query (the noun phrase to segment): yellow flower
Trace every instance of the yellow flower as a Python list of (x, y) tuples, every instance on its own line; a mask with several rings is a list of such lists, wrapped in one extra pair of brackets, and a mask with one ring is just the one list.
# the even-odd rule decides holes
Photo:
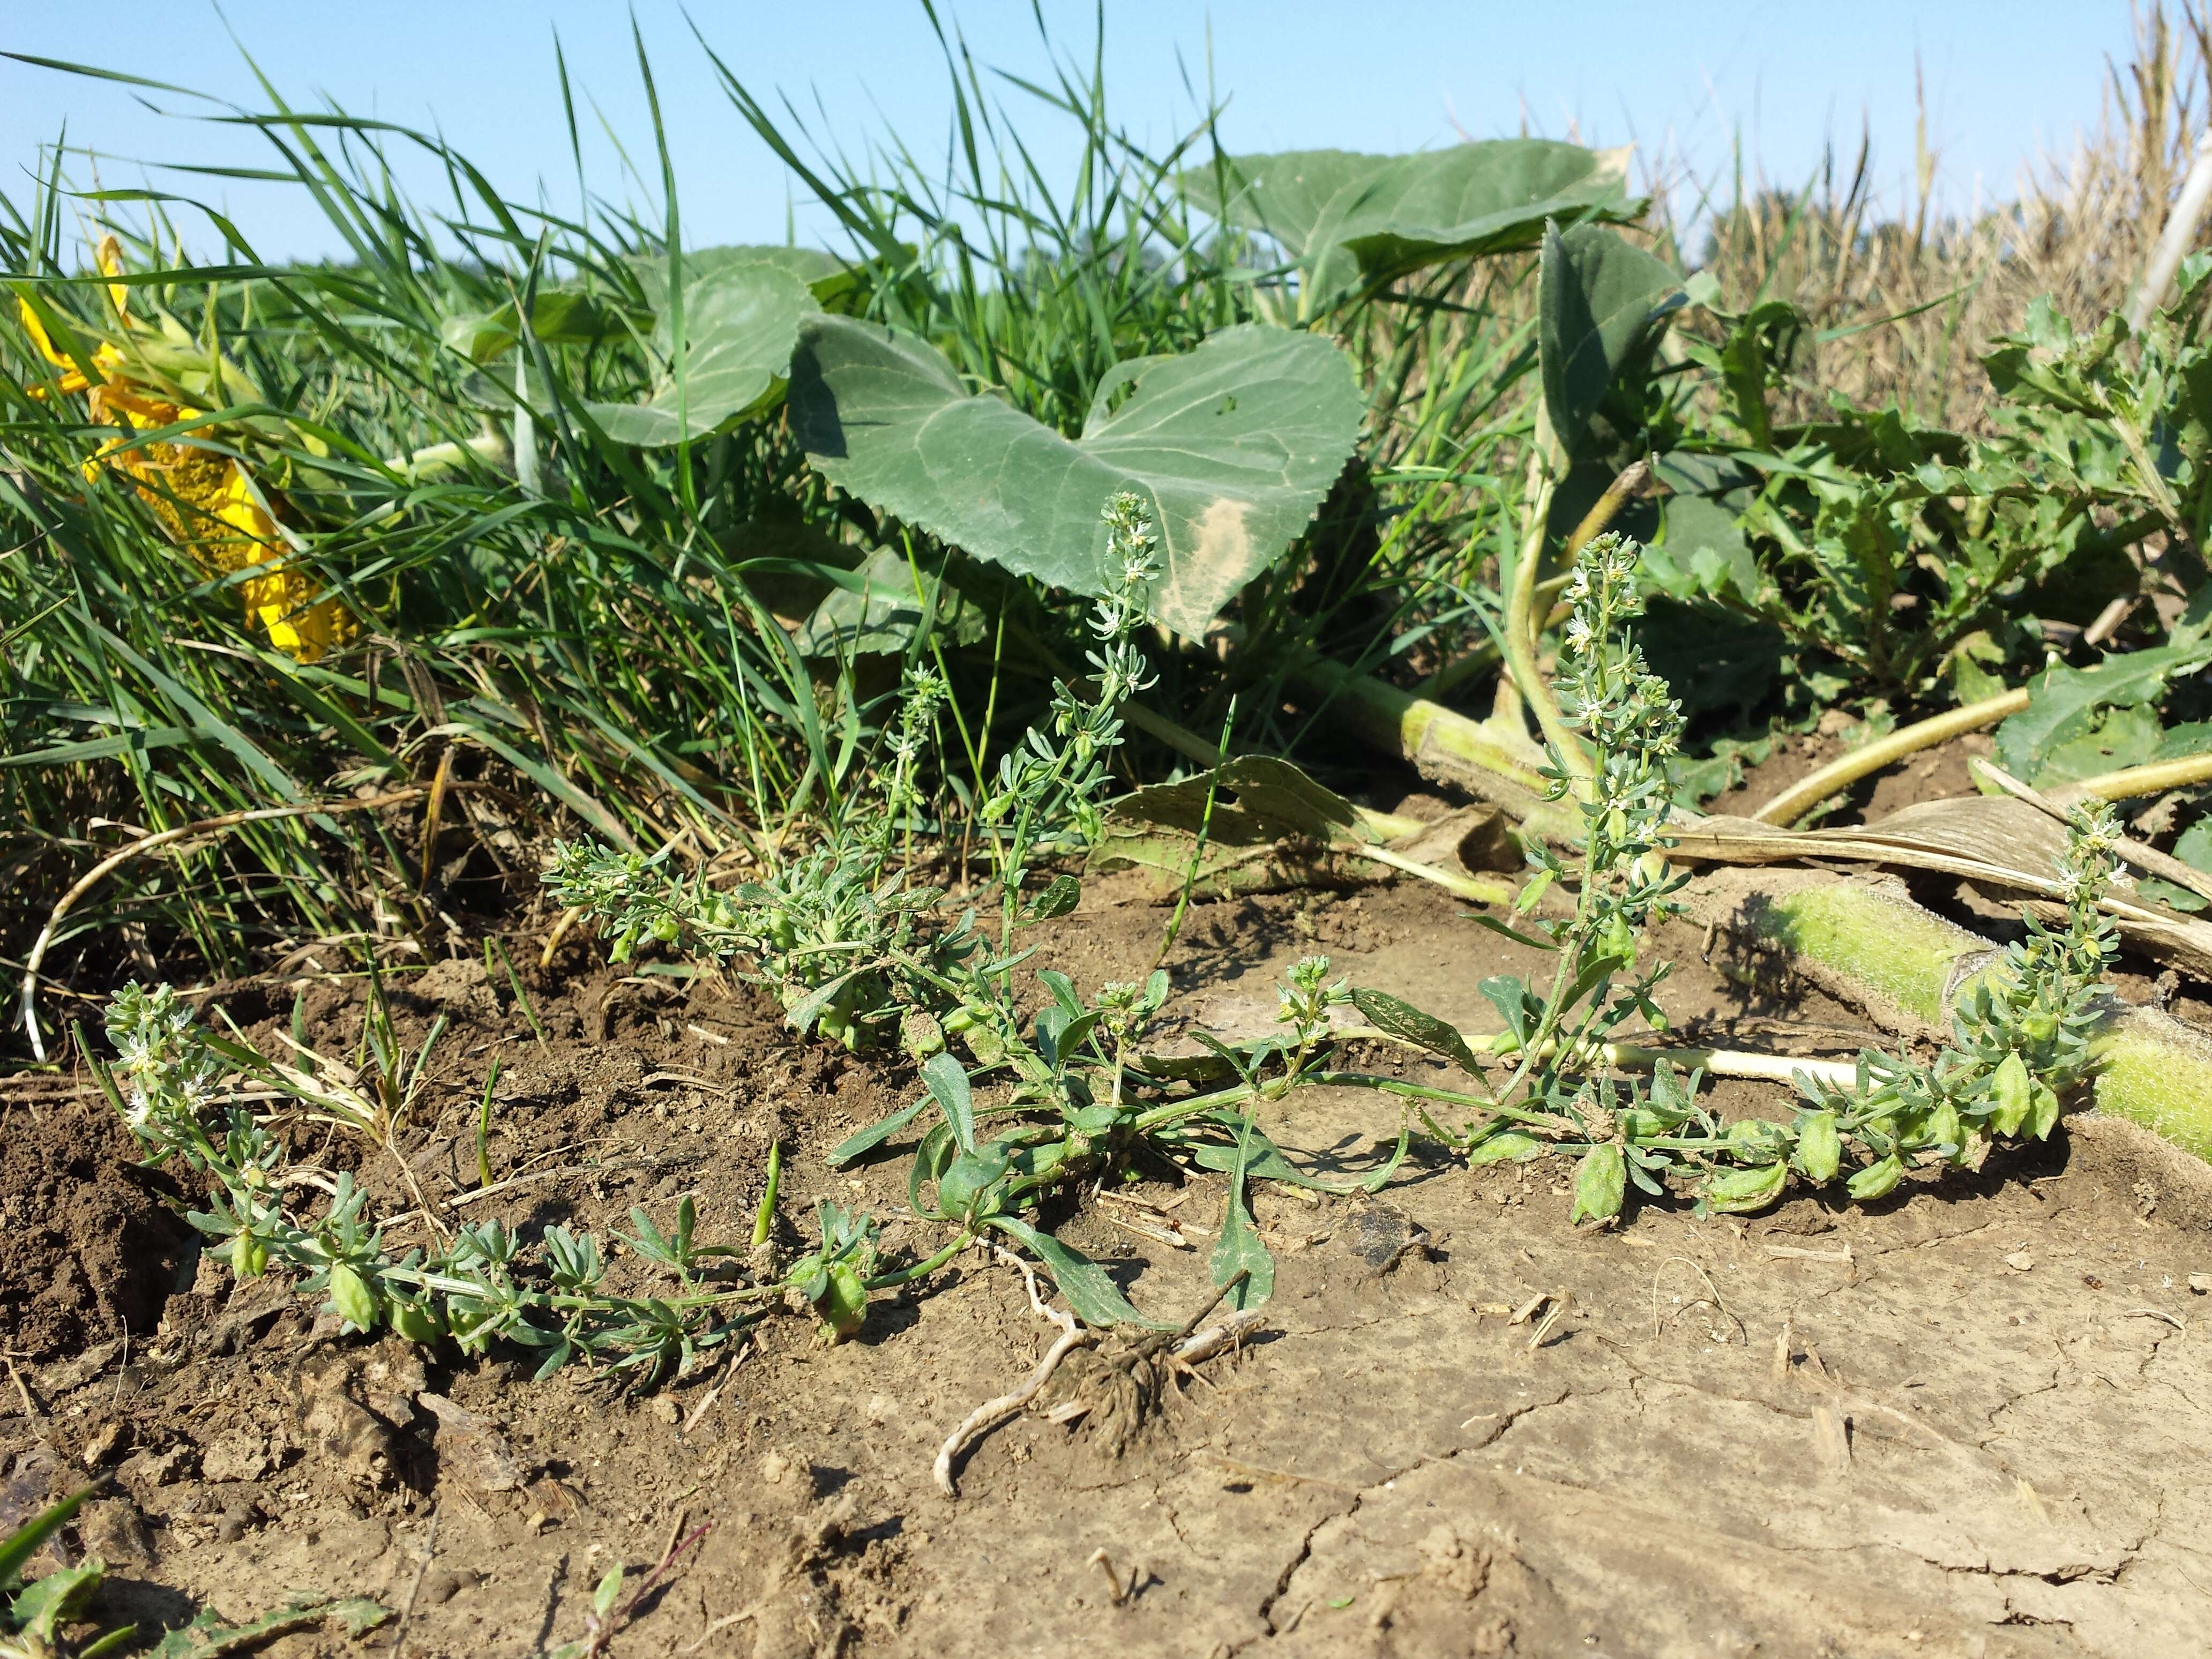
[[(266, 630), (273, 644), (301, 661), (313, 661), (358, 636), (360, 623), (337, 599), (325, 598), (310, 575), (282, 565), (290, 550), (259, 491), (240, 461), (191, 444), (165, 441), (143, 443), (122, 434), (106, 442), (82, 469), (88, 483), (108, 469), (130, 477), (165, 527), (207, 574), (226, 576), (263, 563), (279, 567), (239, 583), (247, 616)], [(46, 361), (64, 371), (58, 382), (62, 392), (88, 392), (94, 417), (137, 433), (199, 417), (204, 411), (173, 402), (130, 380), (125, 353), (111, 341), (100, 344), (92, 361), (102, 379), (95, 384), (58, 350), (27, 300), (18, 297), (18, 312), (26, 332)], [(112, 276), (122, 271), (120, 246), (111, 235), (100, 243), (97, 256), (101, 272)], [(127, 285), (112, 283), (106, 289), (119, 321), (130, 327)], [(43, 386), (26, 388), (33, 396), (46, 395)]]

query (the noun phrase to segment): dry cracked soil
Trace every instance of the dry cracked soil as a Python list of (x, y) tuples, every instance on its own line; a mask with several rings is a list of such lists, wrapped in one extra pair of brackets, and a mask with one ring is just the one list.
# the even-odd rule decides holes
[[(1109, 1359), (1086, 1355), (961, 1463), (957, 1498), (932, 1482), (938, 1445), (970, 1408), (1023, 1379), (1055, 1334), (1006, 1262), (972, 1254), (922, 1287), (878, 1297), (860, 1340), (825, 1348), (802, 1319), (769, 1320), (738, 1358), (632, 1400), (579, 1368), (534, 1383), (524, 1362), (341, 1337), (278, 1282), (240, 1283), (191, 1250), (172, 1177), (132, 1167), (129, 1140), (82, 1075), (0, 1083), (0, 1304), (12, 1383), (0, 1396), (1, 1528), (98, 1469), (112, 1482), (48, 1553), (110, 1563), (104, 1614), (174, 1626), (204, 1607), (242, 1618), (300, 1590), (374, 1597), (405, 1615), (355, 1643), (333, 1626), (284, 1636), (270, 1651), (524, 1656), (585, 1636), (592, 1586), (616, 1563), (638, 1576), (704, 1527), (611, 1641), (616, 1654), (1294, 1656), (2189, 1656), (2212, 1650), (2212, 1231), (2190, 1171), (2080, 1122), (2051, 1146), (1858, 1209), (1800, 1196), (1747, 1221), (1647, 1202), (1616, 1230), (1572, 1230), (1557, 1166), (1467, 1169), (1419, 1150), (1376, 1198), (1262, 1190), (1256, 1212), (1280, 1272), (1264, 1322), (1238, 1348), (1163, 1381), (1152, 1411), (1054, 1409), (1113, 1398)], [(823, 1150), (914, 1096), (911, 1069), (793, 1044), (765, 1003), (716, 979), (613, 970), (575, 941), (529, 984), (549, 1041), (533, 1039), (510, 994), (465, 960), (421, 971), (395, 997), (403, 1036), (450, 1019), (428, 1113), (404, 1144), (418, 1181), (465, 1216), (603, 1227), (695, 1194), (706, 1231), (741, 1238), (775, 1139), (790, 1150), (785, 1230), (826, 1194), (884, 1218), (886, 1249), (930, 1249), (938, 1234), (908, 1213), (902, 1140), (860, 1169), (830, 1172)], [(1270, 1018), (1276, 977), (1304, 952), (1468, 1027), (1491, 1024), (1478, 980), (1522, 960), (1431, 890), (1406, 886), (1198, 905), (1170, 958), (1180, 1020), (1233, 1033)], [(1223, 1178), (1161, 1171), (1073, 1209), (1061, 1225), (1149, 1310), (1176, 1316), (1204, 1301)], [(1706, 966), (1698, 933), (1676, 926), (1659, 943), (1682, 963), (1668, 1000), (1707, 1040), (1845, 1054), (1866, 1036), (1850, 1009)], [(1088, 987), (1149, 966), (1164, 915), (1106, 885), (1049, 930), (1043, 957)], [(1397, 1136), (1396, 1108), (1348, 1091), (1299, 1096), (1263, 1126), (1319, 1168), (1358, 1167)], [(356, 985), (319, 979), (216, 988), (234, 1018), (270, 1040), (303, 988), (312, 1040), (349, 1050), (362, 1017)], [(503, 1190), (475, 1202), (474, 1107), (493, 1056), (503, 1060), (491, 1152)], [(1727, 1085), (1723, 1111), (1786, 1113), (1785, 1091)], [(394, 1210), (398, 1184), (373, 1159), (361, 1177)], [(1368, 1062), (1422, 1075), (1428, 1060), (1370, 1053)]]

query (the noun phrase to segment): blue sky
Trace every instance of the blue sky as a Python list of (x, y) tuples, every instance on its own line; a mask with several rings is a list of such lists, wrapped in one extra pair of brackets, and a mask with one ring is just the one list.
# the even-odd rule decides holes
[[(2127, 0), (1856, 0), (1856, 3), (1464, 0), (1458, 4), (1230, 0), (1200, 5), (1109, 0), (1104, 50), (1110, 98), (1123, 125), (1157, 143), (1189, 126), (1211, 67), (1231, 150), (1331, 146), (1388, 153), (1528, 130), (1675, 157), (1706, 178), (1727, 173), (1736, 149), (1777, 182), (1802, 183), (1831, 139), (1855, 147), (1863, 116), (1874, 138), (1877, 177), (1894, 199), (1906, 195), (1913, 164), (1916, 52), (1922, 65), (1944, 198), (1956, 208), (2011, 193), (2022, 163), (2063, 153), (2098, 119), (2111, 58), (2124, 62), (2131, 34)], [(575, 82), (641, 167), (653, 169), (650, 131), (625, 9), (614, 4), (233, 0), (220, 13), (178, 0), (111, 32), (65, 7), (17, 5), (0, 30), (0, 51), (70, 58), (258, 104), (240, 42), (295, 106), (330, 98), (353, 112), (439, 128), (510, 195), (573, 204), (575, 191), (553, 58), (556, 30)], [(918, 151), (942, 156), (949, 106), (945, 68), (919, 0), (842, 0), (842, 3), (693, 0), (688, 17), (764, 102), (781, 94), (854, 152), (894, 130)], [(296, 191), (152, 171), (146, 163), (268, 164), (252, 134), (159, 116), (146, 103), (189, 110), (190, 102), (0, 61), (0, 189), (21, 203), (40, 145), (59, 135), (100, 152), (100, 183), (187, 190), (224, 205), (269, 258), (331, 252), (335, 239)], [(635, 14), (651, 55), (680, 182), (688, 244), (781, 240), (793, 216), (804, 240), (822, 226), (717, 88), (678, 4), (638, 0)], [(1026, 0), (940, 0), (982, 64), (1036, 76), (1047, 64)], [(1048, 173), (1070, 153), (1054, 120), (1000, 88)], [(599, 191), (629, 195), (610, 139), (586, 134), (586, 177)], [(1061, 47), (1088, 54), (1094, 9), (1044, 0)]]

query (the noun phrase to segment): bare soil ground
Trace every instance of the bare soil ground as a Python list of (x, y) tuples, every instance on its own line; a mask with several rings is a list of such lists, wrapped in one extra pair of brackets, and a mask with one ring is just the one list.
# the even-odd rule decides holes
[[(1053, 1336), (1012, 1269), (975, 1254), (918, 1291), (878, 1297), (859, 1340), (825, 1349), (800, 1319), (769, 1321), (741, 1358), (633, 1401), (575, 1369), (534, 1384), (524, 1363), (338, 1338), (279, 1283), (243, 1284), (192, 1253), (167, 1177), (140, 1171), (86, 1078), (0, 1083), (0, 1318), (15, 1377), (0, 1394), (1, 1529), (98, 1467), (116, 1477), (63, 1544), (111, 1562), (110, 1612), (173, 1626), (203, 1604), (242, 1617), (307, 1587), (410, 1608), (399, 1640), (415, 1654), (521, 1655), (582, 1635), (592, 1584), (617, 1561), (641, 1571), (690, 1528), (713, 1528), (612, 1644), (618, 1654), (1151, 1654), (2183, 1656), (2212, 1650), (2212, 1302), (2187, 1287), (2212, 1261), (2199, 1199), (2082, 1133), (1863, 1210), (1800, 1197), (1746, 1223), (1647, 1202), (1617, 1231), (1570, 1230), (1564, 1176), (1549, 1165), (1467, 1170), (1419, 1152), (1376, 1200), (1263, 1191), (1257, 1214), (1281, 1267), (1265, 1328), (1239, 1350), (1174, 1381), (1141, 1427), (1103, 1410), (1066, 1426), (1047, 1414), (1102, 1374), (1073, 1363), (1033, 1409), (983, 1442), (946, 1499), (929, 1475), (939, 1443), (974, 1406), (1024, 1378)], [(494, 1052), (501, 1057), (494, 1175), (530, 1178), (460, 1212), (604, 1228), (696, 1194), (704, 1231), (742, 1241), (774, 1138), (790, 1149), (783, 1215), (805, 1218), (822, 1193), (885, 1217), (887, 1248), (927, 1250), (937, 1234), (905, 1215), (904, 1142), (857, 1171), (828, 1172), (823, 1151), (914, 1094), (910, 1069), (792, 1044), (765, 1004), (714, 981), (611, 971), (583, 941), (529, 982), (551, 1044), (468, 962), (416, 975), (396, 1000), (408, 1040), (447, 1013), (436, 1115), (407, 1144), (420, 1178), (452, 1197), (474, 1187), (473, 1109)], [(1305, 951), (1470, 1028), (1491, 1025), (1477, 981), (1523, 962), (1433, 891), (1411, 885), (1197, 906), (1170, 960), (1181, 1018), (1221, 1030), (1265, 1021), (1279, 973)], [(1142, 1308), (1173, 1317), (1203, 1301), (1222, 1181), (1161, 1173), (1066, 1218), (1063, 1236), (1105, 1261)], [(1675, 926), (1659, 942), (1681, 964), (1667, 1000), (1706, 1041), (1847, 1054), (1865, 1034), (1850, 1009), (1702, 961), (1698, 933)], [(1149, 965), (1164, 914), (1100, 889), (1051, 929), (1043, 957), (1087, 988)], [(1301, 1096), (1265, 1127), (1321, 1165), (1361, 1163), (1399, 1127), (1364, 1094)], [(313, 1040), (349, 1051), (362, 1015), (356, 987), (324, 981), (308, 993)], [(266, 1038), (290, 1015), (289, 984), (220, 991), (234, 1018)], [(1784, 1091), (1732, 1084), (1718, 1097), (1729, 1113), (1786, 1111)], [(360, 1170), (389, 1209), (404, 1208), (389, 1162)], [(342, 1637), (307, 1632), (274, 1651), (348, 1650)], [(1513, 1321), (1540, 1293), (1560, 1317)]]

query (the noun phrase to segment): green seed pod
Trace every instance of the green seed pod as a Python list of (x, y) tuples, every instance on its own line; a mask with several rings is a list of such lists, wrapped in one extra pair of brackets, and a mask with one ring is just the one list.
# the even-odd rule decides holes
[(1624, 915), (1616, 912), (1608, 917), (1600, 936), (1600, 948), (1603, 954), (1632, 963), (1636, 954), (1636, 943), (1634, 931)]
[(867, 1291), (855, 1270), (847, 1262), (830, 1263), (823, 1277), (827, 1282), (811, 1304), (830, 1341), (841, 1342), (858, 1334), (865, 1322), (868, 1301)]
[(1609, 1143), (1594, 1146), (1585, 1152), (1578, 1167), (1570, 1219), (1571, 1224), (1587, 1219), (1604, 1222), (1618, 1216), (1624, 1202), (1626, 1186), (1626, 1160), (1620, 1146)]
[(2038, 1079), (2033, 1086), (2033, 1102), (2027, 1126), (2028, 1133), (2036, 1139), (2046, 1139), (2057, 1125), (2060, 1115), (2060, 1103), (2054, 1091)]
[(1666, 1135), (1671, 1127), (1668, 1120), (1658, 1113), (1645, 1108), (1630, 1108), (1620, 1112), (1615, 1123), (1622, 1135), (1631, 1145)]
[(1788, 1164), (1778, 1162), (1750, 1168), (1717, 1171), (1707, 1178), (1702, 1194), (1710, 1208), (1720, 1212), (1750, 1213), (1766, 1208), (1779, 1198), (1786, 1184)]
[(424, 1345), (434, 1343), (442, 1334), (441, 1324), (434, 1310), (425, 1304), (394, 1296), (387, 1299), (386, 1310), (392, 1330), (409, 1341)]
[(1850, 1178), (1847, 1186), (1851, 1199), (1861, 1203), (1874, 1201), (1887, 1195), (1899, 1185), (1904, 1173), (1904, 1165), (1900, 1157), (1892, 1155), (1860, 1170)]
[(241, 1231), (233, 1237), (230, 1249), (230, 1263), (236, 1276), (241, 1279), (257, 1278), (265, 1270), (269, 1252), (264, 1242), (250, 1231)]
[(331, 1269), (329, 1285), (332, 1301), (342, 1320), (365, 1332), (374, 1329), (379, 1321), (379, 1300), (360, 1272), (348, 1263), (336, 1263)]
[(1824, 1185), (1834, 1179), (1841, 1164), (1842, 1144), (1833, 1112), (1824, 1109), (1801, 1114), (1797, 1124), (1797, 1145), (1792, 1162), (1808, 1182), (1816, 1186)]
[(651, 933), (655, 939), (665, 944), (675, 944), (679, 933), (678, 925), (674, 918), (664, 915), (655, 919), (651, 927)]
[(2033, 1109), (2034, 1084), (2021, 1057), (2016, 1053), (2009, 1053), (1990, 1078), (1990, 1091), (1993, 1107), (1989, 1125), (1996, 1133), (2007, 1136), (2019, 1135)]

